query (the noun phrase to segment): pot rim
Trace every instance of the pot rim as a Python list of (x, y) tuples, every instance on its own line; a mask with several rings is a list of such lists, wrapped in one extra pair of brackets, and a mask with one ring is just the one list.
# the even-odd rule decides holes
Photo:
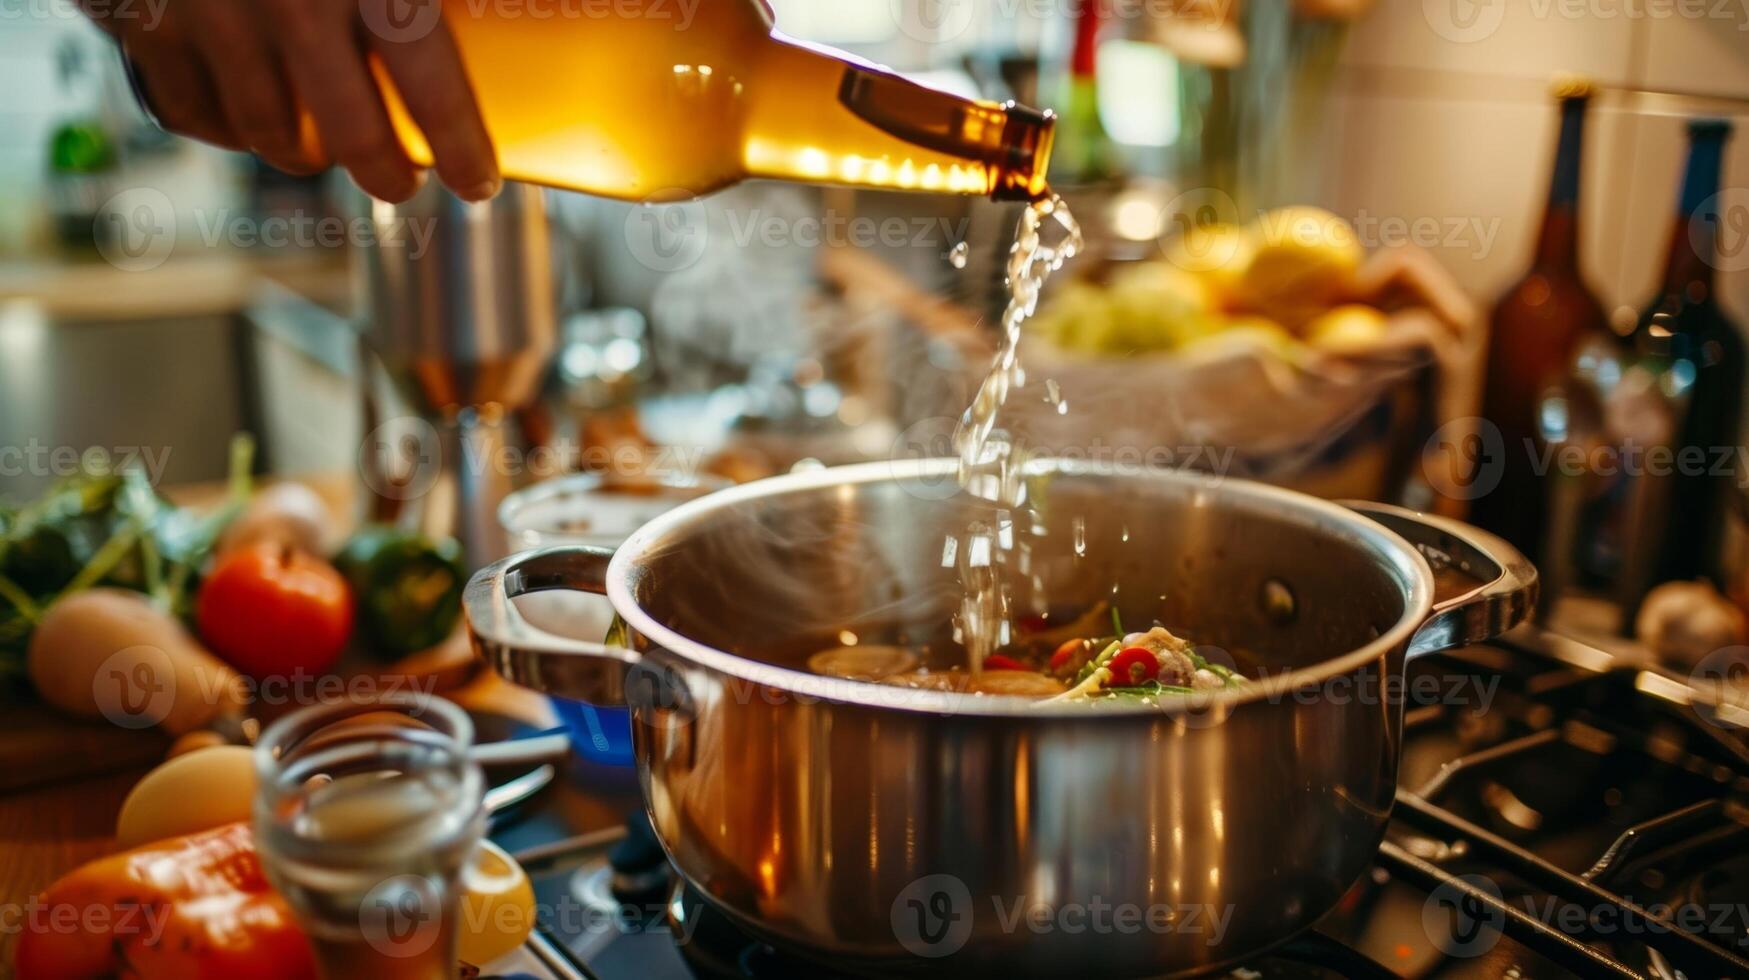
[(1353, 672), (1407, 643), (1432, 615), (1434, 587), (1432, 570), (1420, 553), (1399, 535), (1361, 514), (1320, 498), (1254, 481), (1163, 469), (1128, 475), (1110, 464), (1042, 457), (1027, 463), (1026, 474), (1062, 473), (1079, 476), (1119, 476), (1187, 484), (1204, 492), (1257, 505), (1275, 504), (1278, 512), (1314, 529), (1345, 537), (1387, 563), (1403, 586), (1404, 609), (1397, 623), (1363, 646), (1314, 664), (1253, 681), (1240, 689), (1140, 703), (1052, 703), (1024, 697), (904, 688), (828, 677), (739, 656), (687, 638), (651, 617), (631, 593), (638, 562), (669, 547), (670, 538), (713, 514), (743, 502), (828, 487), (951, 477), (957, 473), (957, 459), (926, 459), (867, 463), (782, 475), (711, 493), (667, 512), (640, 528), (616, 550), (607, 570), (606, 594), (615, 610), (634, 631), (675, 657), (723, 674), (803, 698), (872, 708), (979, 717), (1069, 717), (1088, 720), (1194, 712), (1223, 714), (1248, 702), (1277, 699)]

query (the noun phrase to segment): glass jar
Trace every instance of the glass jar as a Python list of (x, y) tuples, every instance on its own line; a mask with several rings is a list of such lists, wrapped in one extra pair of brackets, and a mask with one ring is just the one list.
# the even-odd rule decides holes
[(298, 916), (313, 945), (325, 980), (433, 980), (457, 976), (458, 881), (485, 830), (482, 773), (469, 756), (474, 730), (464, 711), (442, 699), (410, 693), (366, 701), (312, 705), (280, 719), (264, 732), (255, 749), (258, 783), (253, 821), (264, 871)]

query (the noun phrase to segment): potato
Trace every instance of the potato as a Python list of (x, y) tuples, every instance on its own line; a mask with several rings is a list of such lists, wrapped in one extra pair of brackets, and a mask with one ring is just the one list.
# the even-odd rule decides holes
[(199, 728), (223, 712), (241, 707), (245, 695), (240, 676), (200, 647), (176, 620), (155, 608), (140, 594), (116, 589), (95, 589), (70, 595), (51, 606), (33, 634), (27, 654), (27, 671), (40, 697), (52, 706), (81, 717), (104, 718), (123, 728), (159, 727), (176, 736)]
[(919, 662), (918, 655), (907, 649), (893, 646), (869, 645), (865, 646), (842, 646), (819, 652), (809, 657), (808, 666), (813, 673), (844, 679), (871, 681), (914, 670)]
[(288, 482), (273, 485), (256, 494), (244, 510), (225, 530), (216, 549), (222, 554), (263, 541), (288, 545), (310, 554), (324, 556), (328, 554), (333, 523), (326, 504), (318, 494), (302, 484)]
[(147, 773), (128, 794), (119, 813), (116, 834), (118, 847), (128, 848), (250, 819), (256, 781), (252, 749), (240, 746), (216, 746), (173, 758)]

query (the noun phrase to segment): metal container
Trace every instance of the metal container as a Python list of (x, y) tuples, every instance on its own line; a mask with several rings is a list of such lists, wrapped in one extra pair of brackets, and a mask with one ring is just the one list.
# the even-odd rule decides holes
[[(654, 825), (680, 873), (745, 930), (844, 972), (908, 971), (943, 975), (1161, 975), (1210, 971), (1286, 941), (1331, 908), (1372, 859), (1392, 808), (1402, 731), (1402, 701), (1388, 695), (1409, 656), (1491, 636), (1521, 621), (1534, 601), (1535, 571), (1505, 543), (1461, 525), (1381, 506), (1362, 513), (1282, 489), (1166, 471), (1126, 471), (1049, 460), (1034, 464), (1044, 527), (1029, 537), (1030, 569), (1057, 603), (1082, 610), (1113, 594), (1127, 623), (1158, 619), (1179, 635), (1226, 649), (1252, 681), (1240, 690), (1161, 704), (1078, 705), (894, 688), (817, 676), (801, 669), (810, 642), (839, 630), (879, 643), (907, 626), (924, 632), (947, 622), (962, 593), (942, 546), (989, 505), (950, 493), (953, 461), (863, 465), (779, 478), (702, 498), (648, 524), (616, 552), (564, 547), (521, 556), (486, 569), (470, 583), (465, 603), (477, 647), (501, 673), (532, 688), (631, 704), (640, 777)], [(509, 597), (549, 589), (604, 591), (631, 630), (626, 648), (612, 648), (543, 635), (518, 619)], [(1107, 929), (1087, 924), (1103, 908)]]
[[(540, 188), (511, 182), (491, 202), (465, 203), (432, 181), (406, 203), (369, 202), (374, 244), (362, 251), (362, 274), (369, 302), (362, 337), (400, 393), (427, 424), (412, 428), (413, 460), (365, 461), (388, 472), (437, 462), (437, 471), (414, 479), (414, 490), (391, 489), (394, 499), (422, 498), (421, 524), (432, 533), (460, 537), (470, 563), (479, 565), (506, 553), (496, 520), (497, 507), (516, 485), (515, 475), (501, 469), (502, 449), (513, 440), (511, 415), (536, 398), (556, 346), (553, 284), (544, 201)], [(366, 483), (379, 494), (395, 482), (367, 470)], [(373, 438), (396, 429), (367, 418)], [(398, 447), (409, 438), (379, 440)]]

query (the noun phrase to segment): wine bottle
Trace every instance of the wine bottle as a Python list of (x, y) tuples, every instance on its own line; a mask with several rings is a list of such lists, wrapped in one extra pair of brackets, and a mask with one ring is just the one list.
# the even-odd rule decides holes
[(1690, 151), (1669, 243), (1662, 285), (1626, 340), (1640, 363), (1661, 372), (1663, 389), (1681, 406), (1665, 528), (1654, 571), (1653, 582), (1719, 575), (1709, 558), (1721, 537), (1738, 470), (1738, 446), (1745, 367), (1745, 344), (1737, 325), (1721, 310), (1716, 297), (1717, 245), (1721, 216), (1719, 204), (1724, 148), (1732, 130), (1729, 121), (1706, 119), (1690, 123)]
[[(1051, 114), (1013, 105), (966, 99), (922, 86), (841, 53), (776, 35), (769, 11), (760, 0), (698, 0), (687, 17), (682, 3), (614, 16), (536, 12), (536, 4), (480, 4), (474, 0), (441, 0), (443, 22), (454, 37), (505, 177), (628, 200), (650, 202), (691, 199), (752, 177), (1032, 199), (1043, 195), (1054, 121)], [(414, 162), (430, 166), (433, 154), (380, 63), (372, 65), (400, 140)]]
[(1562, 79), (1555, 87), (1561, 120), (1549, 193), (1530, 271), (1504, 294), (1491, 311), (1483, 415), (1499, 431), (1498, 459), (1479, 459), (1478, 466), (1498, 468), (1499, 483), (1474, 501), (1471, 516), (1480, 525), (1500, 535), (1535, 558), (1542, 549), (1546, 488), (1537, 468), (1537, 410), (1546, 389), (1564, 378), (1581, 341), (1608, 329), (1602, 306), (1584, 280), (1579, 259), (1581, 170), (1584, 124), (1593, 87), (1581, 79)]
[(1102, 22), (1100, 0), (1090, 0), (1079, 6), (1074, 19), (1074, 37), (1062, 115), (1058, 127), (1055, 168), (1059, 183), (1094, 184), (1109, 180), (1115, 175), (1114, 148), (1100, 116), (1097, 74), (1097, 54)]

